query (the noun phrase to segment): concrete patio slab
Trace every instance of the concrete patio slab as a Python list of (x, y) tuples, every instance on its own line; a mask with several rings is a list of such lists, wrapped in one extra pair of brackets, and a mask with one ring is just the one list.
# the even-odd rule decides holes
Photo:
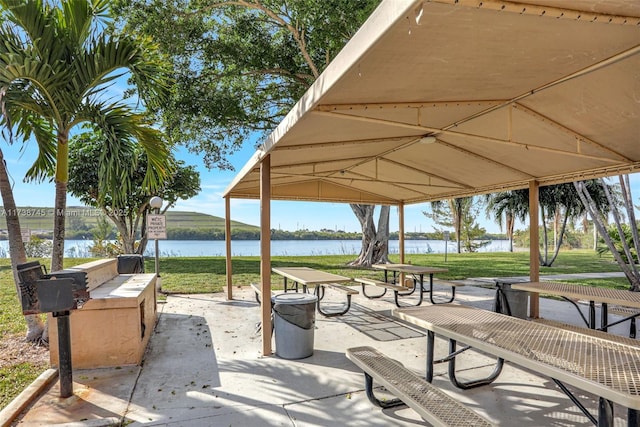
[[(317, 314), (313, 356), (304, 359), (288, 360), (275, 356), (261, 357), (261, 338), (257, 327), (260, 315), (252, 290), (248, 286), (234, 289), (234, 301), (226, 301), (224, 294), (198, 295), (170, 295), (165, 303), (159, 305), (159, 320), (151, 339), (141, 367), (74, 371), (74, 396), (68, 399), (57, 398), (57, 382), (13, 425), (24, 426), (48, 426), (67, 423), (89, 426), (101, 421), (110, 426), (116, 420), (127, 426), (366, 426), (406, 426), (427, 425), (415, 412), (405, 407), (382, 410), (371, 405), (364, 394), (364, 376), (344, 355), (346, 348), (362, 345), (370, 345), (395, 358), (417, 373), (424, 372), (426, 340), (424, 332), (394, 319), (389, 314), (394, 305), (392, 295), (373, 301), (355, 294), (351, 309), (346, 315), (328, 318)], [(449, 383), (445, 365), (437, 365), (433, 383), (499, 425), (510, 426), (586, 426), (592, 424), (555, 385), (552, 380), (507, 363), (500, 377), (492, 385), (465, 391), (456, 389)], [(491, 371), (495, 360), (470, 350), (462, 355), (458, 365), (461, 377), (478, 377)], [(456, 301), (488, 309), (493, 305), (494, 289), (471, 285), (458, 288)], [(566, 302), (542, 299), (541, 316), (576, 324), (581, 321), (574, 308)], [(625, 425), (626, 410), (616, 407), (616, 425)], [(445, 341), (437, 339), (436, 357), (445, 355), (447, 348)], [(327, 303), (340, 304), (343, 295), (327, 292)], [(587, 407), (595, 411), (597, 403), (593, 396), (587, 396)], [(628, 332), (628, 325), (618, 325), (614, 331), (624, 335)]]

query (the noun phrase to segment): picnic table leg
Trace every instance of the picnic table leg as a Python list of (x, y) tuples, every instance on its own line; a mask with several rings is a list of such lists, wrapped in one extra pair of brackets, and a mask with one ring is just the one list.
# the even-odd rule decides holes
[(451, 356), (448, 360), (449, 364), (448, 367), (449, 379), (456, 387), (464, 390), (492, 383), (498, 377), (502, 370), (504, 362), (504, 359), (500, 358), (497, 359), (496, 366), (493, 372), (488, 377), (464, 382), (458, 380), (456, 376), (455, 365), (455, 358), (458, 353), (456, 350), (457, 342), (453, 339), (449, 339), (449, 352)]
[(425, 377), (426, 381), (431, 383), (433, 379), (433, 374), (434, 368), (433, 370), (434, 360), (434, 349), (435, 333), (429, 329), (427, 332), (427, 340), (426, 363), (426, 373)]
[(363, 283), (361, 283), (362, 289), (362, 294), (368, 299), (374, 299), (383, 297), (386, 293), (387, 291), (386, 287), (384, 290), (381, 294), (377, 295), (368, 295), (366, 292), (366, 285)]
[(333, 317), (342, 315), (347, 313), (350, 308), (351, 300), (351, 296), (349, 293), (347, 296), (347, 303), (343, 306), (342, 311), (331, 312), (327, 312), (322, 310), (320, 305), (320, 301), (324, 298), (325, 290), (323, 285), (317, 285), (313, 293), (318, 297), (316, 303), (316, 307), (318, 312), (322, 315), (326, 317)]
[(594, 416), (582, 403), (567, 387), (564, 383), (552, 377), (552, 379), (555, 383), (566, 396), (570, 398), (570, 399), (580, 410), (594, 425), (598, 425), (598, 421)]
[(601, 303), (601, 330), (607, 332), (608, 318), (608, 306), (606, 302)]
[[(415, 291), (416, 287), (413, 288), (415, 289), (411, 292), (405, 293), (401, 293), (397, 290), (393, 290), (394, 292), (394, 298), (396, 306), (400, 308), (401, 306), (398, 299), (398, 296), (405, 296), (410, 295)], [(418, 302), (414, 305), (406, 305), (409, 306), (419, 306), (421, 305), (423, 301), (424, 293), (422, 286), (422, 284), (419, 284), (419, 293)]]
[[(429, 295), (431, 303), (433, 304), (446, 303), (450, 303), (454, 301), (455, 297), (455, 287), (451, 287), (452, 293), (450, 299), (445, 301), (440, 302), (436, 302), (434, 301), (433, 292), (434, 288), (433, 281), (433, 275), (432, 272), (429, 276), (430, 284), (430, 291)], [(422, 274), (421, 276), (421, 283), (422, 281)]]
[(598, 419), (598, 427), (613, 427), (614, 423), (613, 408), (613, 403), (610, 401), (601, 397), (599, 399), (599, 405), (598, 412), (599, 410)]
[(638, 410), (632, 409), (628, 409), (628, 427), (640, 427), (640, 413)]
[(365, 389), (367, 397), (372, 404), (379, 407), (384, 409), (397, 406), (405, 404), (404, 402), (398, 398), (391, 399), (383, 401), (376, 398), (373, 391), (373, 378), (369, 374), (365, 372), (364, 374), (365, 378)]
[(589, 328), (594, 329), (596, 329), (596, 318), (595, 303), (594, 301), (590, 301), (589, 306)]
[(586, 326), (593, 329), (595, 324), (595, 304), (592, 308), (590, 305), (589, 313), (590, 319), (587, 319), (577, 303), (571, 299), (565, 296), (561, 296), (564, 300), (570, 303), (575, 307)]

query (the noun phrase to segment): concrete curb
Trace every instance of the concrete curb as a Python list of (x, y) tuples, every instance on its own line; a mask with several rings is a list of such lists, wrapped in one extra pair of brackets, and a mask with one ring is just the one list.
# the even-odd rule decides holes
[(58, 376), (58, 371), (55, 369), (47, 369), (27, 387), (0, 412), (0, 427), (8, 427), (22, 411), (38, 397)]
[(59, 424), (52, 425), (51, 427), (106, 427), (119, 426), (121, 422), (121, 419), (116, 417), (107, 417), (109, 418), (87, 420), (83, 421), (67, 423)]

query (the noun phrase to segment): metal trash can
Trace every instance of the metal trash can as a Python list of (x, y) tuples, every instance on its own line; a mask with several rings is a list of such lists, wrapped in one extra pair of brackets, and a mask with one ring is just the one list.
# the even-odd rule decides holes
[(301, 359), (313, 355), (315, 320), (315, 307), (317, 300), (317, 296), (305, 293), (286, 293), (273, 296), (272, 301), (276, 355), (284, 359)]
[(524, 319), (528, 319), (528, 292), (510, 288), (512, 284), (522, 282), (519, 280), (496, 280), (496, 290), (495, 311), (505, 314)]
[(117, 255), (117, 270), (118, 274), (129, 274), (144, 273), (144, 260), (142, 255), (136, 254), (126, 254), (122, 255)]

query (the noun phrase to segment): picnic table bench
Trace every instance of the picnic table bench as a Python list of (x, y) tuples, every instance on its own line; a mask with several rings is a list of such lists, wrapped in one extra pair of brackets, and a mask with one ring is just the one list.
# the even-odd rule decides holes
[[(454, 426), (458, 427), (477, 426), (492, 426), (492, 423), (454, 398), (409, 370), (396, 360), (391, 359), (372, 347), (365, 346), (346, 349), (346, 357), (363, 370), (365, 378), (365, 390), (368, 398), (373, 404), (382, 408), (387, 408), (405, 404), (415, 410), (421, 417), (434, 426)], [(383, 386), (397, 398), (385, 401), (376, 398), (373, 388), (373, 380)]]

